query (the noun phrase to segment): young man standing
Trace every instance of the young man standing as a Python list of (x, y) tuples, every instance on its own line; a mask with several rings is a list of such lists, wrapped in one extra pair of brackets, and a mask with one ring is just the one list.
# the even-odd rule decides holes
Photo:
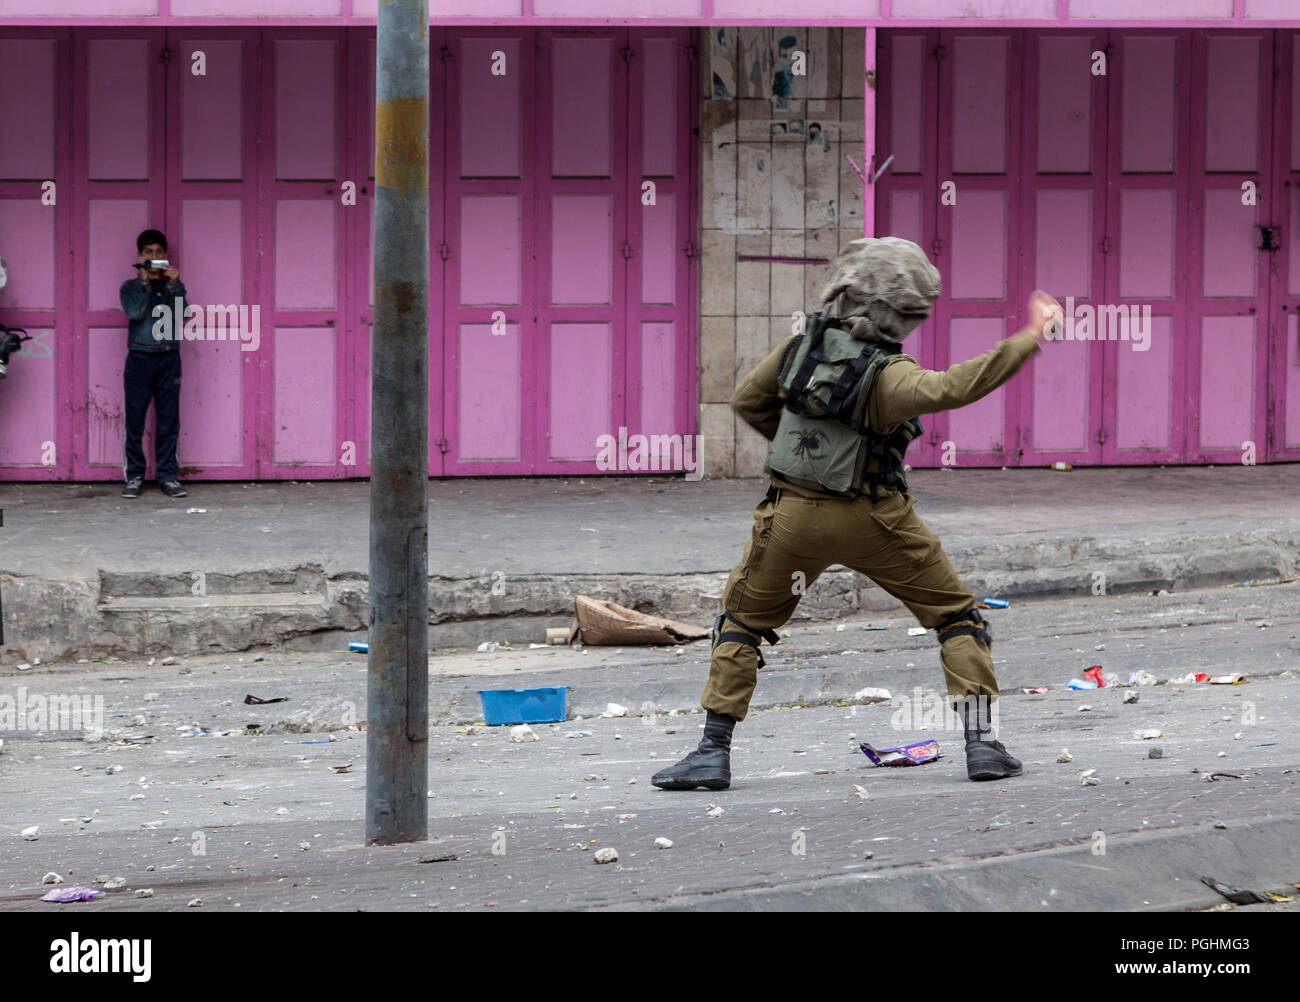
[(964, 726), (968, 779), (979, 781), (1020, 776), (1023, 766), (996, 740), (990, 711), (999, 692), (990, 652), (991, 633), (938, 541), (916, 514), (903, 472), (906, 446), (921, 433), (918, 416), (961, 407), (983, 398), (1008, 380), (1043, 342), (1049, 317), (1059, 320), (1059, 303), (1045, 292), (1032, 294), (1026, 327), (981, 356), (940, 371), (925, 370), (901, 351), (901, 340), (924, 321), (940, 291), (940, 275), (917, 244), (895, 237), (855, 240), (843, 250), (823, 297), (822, 321), (806, 335), (790, 337), (742, 381), (731, 398), (734, 411), (772, 442), (766, 466), (772, 486), (755, 510), (753, 534), (726, 585), (702, 705), (707, 712), (703, 740), (685, 759), (651, 777), (654, 785), (668, 790), (729, 787), (732, 728), (746, 716), (762, 663), (757, 646), (788, 621), (806, 587), (833, 563), (861, 572), (906, 605), (923, 627), (936, 631), (949, 702)]
[[(120, 300), (128, 321), (128, 353), (124, 369), (124, 401), (126, 422), (123, 471), (126, 482), (121, 497), (134, 499), (140, 497), (146, 468), (142, 439), (149, 403), (153, 401), (156, 420), (156, 477), (161, 490), (172, 499), (188, 496), (180, 483), (177, 455), (181, 361), (178, 349), (184, 320), (186, 291), (174, 262), (163, 268), (149, 268), (148, 262), (167, 260), (167, 243), (163, 232), (148, 228), (137, 237), (137, 278), (125, 281), (120, 288)], [(169, 333), (166, 337), (155, 335), (155, 329)]]

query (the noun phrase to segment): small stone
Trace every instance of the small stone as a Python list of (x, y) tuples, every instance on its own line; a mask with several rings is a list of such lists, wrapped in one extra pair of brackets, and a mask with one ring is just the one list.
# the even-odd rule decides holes
[(611, 702), (607, 704), (607, 708), (605, 712), (602, 716), (607, 717), (625, 717), (627, 714), (627, 707), (616, 703)]
[(1219, 819), (1214, 822), (1214, 827), (1217, 829), (1227, 829), (1227, 824)]
[(784, 815), (786, 812), (782, 809), (778, 807), (775, 807), (769, 810), (769, 814), (773, 814)]
[(1083, 704), (1078, 707), (1078, 712), (1087, 712), (1092, 710), (1091, 705), (1087, 704)]
[(872, 851), (868, 850), (864, 852), (863, 858), (869, 860), (874, 858), (874, 852)]
[(33, 841), (38, 840), (39, 836), (39, 826), (31, 826), (22, 830), (21, 835), (24, 840)]
[(1105, 644), (1097, 644), (1094, 648), (1095, 651), (1105, 651)]
[(1243, 732), (1237, 732), (1233, 735), (1234, 740), (1243, 740)]
[(58, 884), (64, 882), (64, 877), (52, 871), (45, 874), (42, 879), (42, 884)]
[(146, 722), (146, 717), (142, 714), (136, 714), (131, 719), (130, 726), (143, 726)]
[(1057, 757), (1056, 762), (1059, 763), (1067, 763), (1072, 761), (1074, 756), (1064, 747)]
[(145, 866), (146, 872), (153, 872), (156, 870), (156, 866), (152, 864)]
[(201, 898), (194, 898), (187, 903), (187, 907), (201, 907), (203, 903)]
[(869, 687), (856, 691), (851, 698), (851, 701), (857, 703), (867, 703), (890, 702), (892, 698), (889, 690), (882, 688), (871, 688)]
[(1217, 757), (1227, 757), (1227, 753), (1224, 751), (1220, 751), (1217, 753)]
[(510, 736), (510, 742), (515, 743), (534, 742), (539, 740), (537, 735), (526, 723), (511, 727)]
[(672, 840), (664, 837), (657, 837), (654, 842), (655, 847), (659, 849), (667, 849), (672, 848), (674, 844)]
[(145, 800), (145, 794), (141, 793), (130, 795), (129, 799), (132, 801), (141, 800)]
[(858, 784), (853, 784), (853, 790), (850, 796), (851, 798), (864, 799), (869, 799), (869, 793), (866, 788)]
[(1139, 694), (1135, 691), (1127, 691), (1122, 698), (1122, 702), (1125, 704), (1136, 704), (1139, 700)]
[(617, 862), (619, 857), (616, 849), (608, 847), (597, 850), (594, 854), (594, 861), (598, 864), (604, 864)]
[(1080, 786), (1094, 786), (1099, 785), (1099, 780), (1095, 777), (1096, 769), (1090, 769), (1080, 773)]
[(155, 692), (156, 693), (146, 693), (143, 697), (145, 701), (156, 701), (160, 699), (160, 694)]
[(177, 658), (171, 656), (167, 656), (161, 660), (160, 664), (164, 666), (175, 665), (179, 663)]
[(830, 774), (830, 770), (824, 769), (818, 769), (814, 771), (814, 775), (826, 775)]
[(1161, 730), (1156, 728), (1148, 728), (1139, 730), (1134, 732), (1135, 739), (1142, 740), (1150, 740), (1160, 738), (1162, 734)]
[(723, 807), (711, 804), (706, 811), (706, 816), (710, 818), (720, 818), (725, 812)]
[(1154, 746), (1149, 749), (1148, 756), (1149, 759), (1158, 759), (1163, 758), (1163, 749), (1159, 746)]
[(311, 849), (311, 843), (307, 841), (301, 841), (296, 844), (299, 850), (306, 851)]
[(148, 898), (154, 896), (154, 890), (151, 888), (141, 888), (134, 891), (134, 896), (138, 898)]
[(653, 759), (658, 757), (657, 756), (657, 752), (653, 751), (649, 752), (649, 757)]
[(106, 890), (118, 890), (122, 888), (126, 885), (126, 878), (120, 877), (113, 877), (106, 881), (105, 881), (103, 885)]
[(621, 734), (616, 734), (613, 736), (614, 740), (622, 740), (623, 738)]
[(275, 810), (274, 814), (282, 816), (290, 813), (288, 808), (282, 806)]
[(635, 785), (637, 781), (636, 780), (635, 778), (630, 778), (628, 781), (628, 785)]

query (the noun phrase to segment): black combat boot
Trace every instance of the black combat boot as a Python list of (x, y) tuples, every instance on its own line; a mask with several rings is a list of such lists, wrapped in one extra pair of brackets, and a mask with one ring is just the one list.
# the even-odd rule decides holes
[(688, 790), (700, 787), (710, 790), (722, 790), (730, 787), (730, 749), (732, 734), (736, 722), (734, 718), (716, 713), (710, 710), (707, 714), (703, 736), (697, 748), (679, 762), (655, 774), (651, 781), (654, 786), (668, 790)]
[(968, 777), (971, 781), (979, 781), (1006, 778), (1022, 775), (1022, 763), (1008, 753), (1001, 743), (993, 739), (993, 732), (989, 717), (990, 697), (969, 695), (962, 701), (956, 703), (954, 708), (964, 723)]

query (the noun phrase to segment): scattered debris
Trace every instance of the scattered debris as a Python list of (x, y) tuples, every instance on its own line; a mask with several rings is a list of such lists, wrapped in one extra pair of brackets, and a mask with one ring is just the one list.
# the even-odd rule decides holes
[(261, 698), (251, 694), (247, 694), (243, 702), (248, 705), (255, 705), (276, 703), (288, 701), (288, 697)]
[(1004, 599), (986, 597), (982, 601), (982, 608), (999, 609), (1004, 609), (1009, 607), (1009, 601)]
[(672, 848), (674, 844), (672, 840), (664, 837), (659, 837), (654, 840), (655, 847), (659, 849), (667, 849)]
[(148, 898), (154, 896), (154, 889), (150, 888), (141, 888), (134, 891), (134, 896), (138, 898)]
[(348, 643), (348, 651), (351, 652), (368, 653), (368, 642), (364, 641), (353, 641)]
[(1067, 688), (1071, 690), (1076, 690), (1095, 689), (1099, 688), (1097, 682), (1089, 680), (1085, 680), (1077, 678), (1073, 678), (1067, 683)]
[(1067, 763), (1072, 761), (1073, 757), (1067, 748), (1063, 748), (1057, 757), (1056, 762), (1059, 763)]
[(457, 861), (458, 857), (455, 853), (441, 855), (418, 860), (417, 862), (422, 864), (446, 862), (451, 861)]
[(1079, 712), (1088, 712), (1092, 710), (1092, 706), (1089, 704), (1082, 704), (1077, 708)]
[(515, 743), (533, 742), (539, 740), (538, 735), (530, 728), (528, 724), (521, 724), (511, 727), (510, 733), (510, 742)]
[(1161, 730), (1157, 728), (1148, 728), (1135, 731), (1134, 736), (1136, 740), (1150, 740), (1159, 738), (1165, 736)]
[(909, 745), (877, 750), (864, 741), (859, 747), (868, 758), (877, 766), (904, 766), (924, 764), (942, 757), (936, 740), (930, 739)]
[(1080, 786), (1094, 786), (1099, 785), (1099, 780), (1095, 774), (1097, 771), (1095, 768), (1084, 771), (1080, 774)]
[(350, 773), (353, 767), (352, 763), (341, 765), (334, 765), (330, 767), (336, 774), (341, 774)]
[(31, 841), (35, 841), (39, 839), (39, 826), (34, 825), (22, 830), (21, 835), (24, 840)]
[(86, 886), (71, 886), (50, 891), (39, 899), (48, 902), (63, 903), (95, 900), (96, 898), (104, 896), (104, 892)]
[(1224, 772), (1213, 772), (1207, 776), (1207, 781), (1213, 782), (1218, 780), (1220, 778), (1228, 778), (1242, 780), (1246, 779), (1243, 776)]
[(869, 799), (869, 792), (866, 788), (859, 784), (853, 784), (853, 789), (850, 795), (850, 798), (862, 799)]
[(1227, 675), (1210, 677), (1209, 682), (1212, 684), (1242, 684), (1245, 680), (1245, 676), (1241, 673), (1234, 673)]
[(1127, 680), (1129, 685), (1146, 686), (1153, 686), (1158, 684), (1156, 677), (1150, 673), (1142, 670), (1137, 670), (1130, 672)]
[(64, 882), (64, 877), (52, 871), (45, 874), (42, 879), (42, 884), (60, 884)]
[(863, 858), (869, 860), (874, 858), (874, 852), (867, 849), (864, 853)]
[(866, 703), (889, 702), (893, 699), (888, 689), (867, 687), (856, 691), (851, 698), (851, 701), (857, 703)]
[(611, 847), (605, 847), (597, 850), (594, 854), (593, 858), (596, 864), (604, 864), (617, 862), (619, 858), (617, 850)]
[(907, 633), (908, 636), (921, 636), (928, 632), (924, 627), (917, 626), (908, 628)]
[(301, 841), (297, 843), (297, 848), (302, 851), (307, 851), (311, 849), (311, 843), (308, 841)]
[(607, 703), (607, 710), (600, 716), (610, 718), (625, 717), (628, 711), (627, 707), (613, 702)]
[(1049, 691), (1048, 687), (1044, 686), (1039, 686), (1041, 687), (1027, 688), (1021, 690), (1026, 694), (1047, 694)]
[(126, 878), (120, 877), (113, 877), (106, 881), (105, 881), (103, 885), (106, 890), (118, 890), (122, 888), (126, 885)]
[(1107, 687), (1107, 683), (1102, 673), (1102, 665), (1093, 665), (1086, 670), (1083, 674), (1084, 679), (1095, 683), (1097, 688), (1103, 688)]
[(1217, 829), (1227, 829), (1227, 824), (1221, 820), (1214, 820), (1213, 826)]
[(1163, 749), (1159, 746), (1154, 746), (1149, 749), (1148, 754), (1148, 759), (1158, 759), (1163, 758)]
[(720, 818), (725, 812), (724, 808), (720, 806), (712, 804), (708, 804), (706, 811), (706, 816), (713, 819)]
[(1070, 463), (1062, 461), (1057, 461), (1052, 463), (1050, 469), (1056, 471), (1067, 472), (1072, 471), (1073, 467)]
[(187, 903), (187, 907), (201, 907), (203, 903), (201, 898), (194, 898)]
[(207, 509), (198, 507), (191, 507), (186, 510), (188, 514), (203, 514), (207, 513)]
[(1237, 904), (1269, 903), (1273, 900), (1265, 894), (1256, 891), (1237, 889), (1222, 883), (1212, 877), (1202, 876), (1200, 881), (1230, 901)]
[(1123, 694), (1122, 701), (1123, 704), (1136, 704), (1139, 700), (1139, 694), (1134, 691), (1129, 691)]

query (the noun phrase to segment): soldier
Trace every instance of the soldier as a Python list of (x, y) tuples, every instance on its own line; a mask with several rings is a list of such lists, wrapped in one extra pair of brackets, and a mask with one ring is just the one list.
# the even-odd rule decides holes
[(741, 382), (730, 401), (735, 411), (772, 442), (765, 468), (772, 486), (755, 510), (752, 535), (723, 592), (724, 611), (715, 622), (710, 672), (701, 701), (707, 715), (702, 741), (685, 759), (651, 777), (653, 785), (666, 789), (727, 789), (730, 784), (730, 745), (734, 725), (746, 717), (762, 661), (760, 641), (778, 642), (776, 630), (789, 620), (805, 588), (833, 563), (859, 571), (906, 605), (924, 628), (936, 630), (950, 706), (963, 722), (969, 779), (988, 780), (1020, 775), (1023, 767), (996, 739), (989, 710), (999, 691), (990, 656), (990, 631), (937, 539), (914, 512), (902, 465), (907, 445), (922, 432), (917, 416), (960, 407), (983, 398), (1008, 380), (1047, 336), (1045, 326), (1059, 322), (1059, 303), (1041, 290), (1032, 293), (1026, 327), (981, 356), (940, 371), (926, 370), (901, 351), (901, 340), (924, 321), (940, 291), (940, 275), (915, 243), (894, 237), (855, 240), (844, 249), (824, 293), (822, 311), (810, 319), (808, 332), (788, 338)]

